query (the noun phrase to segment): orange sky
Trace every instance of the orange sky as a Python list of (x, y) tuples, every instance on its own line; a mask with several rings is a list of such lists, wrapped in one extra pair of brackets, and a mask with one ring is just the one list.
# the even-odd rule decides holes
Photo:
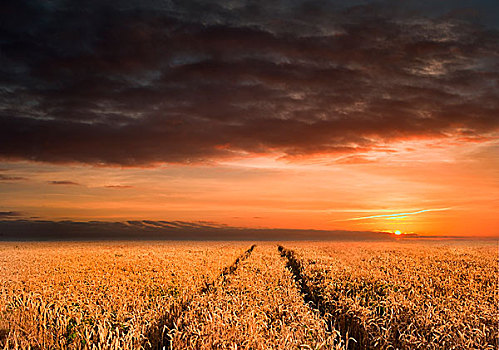
[(283, 158), (276, 154), (231, 159), (203, 164), (185, 165), (160, 165), (148, 168), (99, 167), (82, 165), (50, 165), (25, 161), (1, 163), (0, 200), (0, 211), (16, 211), (24, 218), (33, 217), (52, 220), (162, 220), (207, 221), (241, 227), (400, 231), (425, 235), (459, 235), (490, 236), (499, 234), (499, 166), (497, 137), (481, 142), (443, 139), (398, 141), (373, 151), (353, 156), (325, 155), (297, 159)]
[(308, 1), (258, 2), (208, 1), (110, 1), (84, 2), (80, 7), (66, 6), (65, 2), (11, 2), (3, 28), (0, 62), (0, 220), (4, 227), (25, 224), (17, 219), (122, 221), (129, 220), (205, 221), (233, 227), (405, 232), (423, 235), (499, 236), (499, 97), (498, 80), (499, 24), (496, 0), (454, 1)]

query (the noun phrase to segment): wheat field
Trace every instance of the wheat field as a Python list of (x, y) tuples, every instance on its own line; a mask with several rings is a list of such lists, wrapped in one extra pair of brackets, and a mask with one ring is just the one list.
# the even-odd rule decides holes
[(283, 242), (279, 243), (227, 242), (85, 242), (9, 243), (0, 243), (0, 346), (5, 349), (393, 349), (496, 349), (498, 335), (497, 244), (371, 242), (342, 243), (336, 242)]

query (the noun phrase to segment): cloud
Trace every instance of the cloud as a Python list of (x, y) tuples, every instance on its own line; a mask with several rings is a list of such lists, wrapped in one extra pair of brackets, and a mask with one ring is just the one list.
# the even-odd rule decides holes
[(63, 180), (61, 181), (49, 181), (48, 183), (52, 185), (72, 185), (81, 186), (81, 184), (71, 181)]
[(133, 188), (133, 186), (129, 185), (109, 185), (105, 186), (106, 188), (119, 189), (126, 189)]
[(204, 222), (164, 221), (155, 221), (149, 220), (139, 221), (111, 222), (93, 221), (87, 222), (65, 221), (25, 220), (0, 220), (0, 240), (139, 240), (260, 240), (264, 241), (273, 240), (315, 240), (370, 241), (391, 240), (389, 233), (362, 231), (330, 231), (308, 230), (269, 229), (256, 229), (232, 227)]
[[(21, 241), (32, 240), (36, 241), (53, 240), (85, 241), (94, 240), (209, 240), (280, 241), (320, 240), (331, 241), (393, 241), (393, 234), (388, 232), (325, 230), (246, 228), (232, 227), (209, 222), (159, 221), (146, 220), (140, 221), (113, 222), (95, 221), (85, 222), (75, 221), (21, 220), (0, 220), (0, 240), (7, 241)], [(496, 239), (496, 237), (436, 236), (420, 236), (416, 234), (405, 234), (398, 239)]]
[(496, 5), (485, 2), (474, 3), (472, 14), (464, 6), (438, 5), (417, 1), (404, 2), (404, 6), (392, 1), (346, 5), (343, 1), (320, 2), (296, 1), (279, 6), (271, 2), (230, 4), (223, 2), (91, 1), (77, 7), (69, 7), (62, 2), (20, 1), (2, 5), (0, 75), (0, 157), (59, 163), (83, 163), (103, 165), (144, 166), (167, 162), (188, 163), (255, 154), (277, 153), (289, 158), (319, 154), (353, 155), (370, 150), (380, 143), (405, 138), (449, 137), (466, 131), (476, 138), (489, 137), (499, 130), (498, 77), (499, 34), (490, 17)]
[(433, 209), (425, 209), (411, 212), (407, 212), (394, 214), (388, 214), (376, 215), (361, 217), (352, 218), (344, 220), (342, 221), (349, 221), (364, 220), (376, 218), (386, 218), (390, 219), (397, 218), (402, 218), (408, 216), (415, 215), (427, 212), (444, 211), (450, 210), (453, 208), (437, 208)]
[(14, 211), (0, 211), (0, 218), (6, 218), (17, 217), (22, 216), (22, 213)]
[(377, 161), (369, 159), (360, 155), (351, 155), (349, 156), (343, 157), (335, 161), (335, 163), (342, 164), (363, 164), (374, 163)]
[(24, 177), (16, 176), (12, 176), (1, 174), (0, 175), (0, 181), (15, 181), (26, 180), (26, 178)]

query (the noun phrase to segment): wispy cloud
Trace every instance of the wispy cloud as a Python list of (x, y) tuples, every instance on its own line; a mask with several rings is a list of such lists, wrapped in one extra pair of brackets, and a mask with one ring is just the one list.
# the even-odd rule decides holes
[(347, 221), (364, 220), (376, 218), (401, 218), (412, 215), (415, 215), (427, 212), (443, 211), (447, 211), (453, 208), (449, 207), (448, 208), (444, 208), (426, 209), (410, 212), (406, 212), (394, 214), (388, 214), (376, 215), (360, 217), (346, 219), (341, 221)]
[(13, 181), (26, 180), (26, 178), (18, 176), (12, 176), (1, 174), (0, 175), (0, 181)]
[(81, 185), (81, 184), (71, 181), (64, 180), (62, 181), (50, 181), (47, 183), (54, 185), (77, 185), (77, 186)]
[(13, 211), (0, 211), (0, 218), (5, 218), (18, 217), (23, 215), (19, 212)]

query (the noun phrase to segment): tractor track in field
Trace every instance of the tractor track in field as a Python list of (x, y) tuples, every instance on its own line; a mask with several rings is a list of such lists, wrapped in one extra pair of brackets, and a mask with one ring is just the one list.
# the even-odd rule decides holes
[[(328, 332), (331, 332), (334, 328), (338, 329), (342, 337), (348, 344), (347, 348), (356, 350), (359, 349), (374, 349), (369, 344), (369, 339), (367, 331), (356, 317), (348, 313), (344, 310), (338, 310), (334, 302), (327, 299), (323, 290), (319, 285), (305, 275), (303, 264), (294, 251), (279, 245), (278, 250), (281, 256), (287, 260), (286, 264), (299, 288), (305, 303), (313, 309), (318, 311), (321, 316), (326, 322)], [(349, 338), (354, 338), (356, 341), (348, 341)]]
[[(180, 304), (174, 304), (170, 307), (170, 311), (166, 313), (159, 319), (158, 326), (148, 332), (143, 343), (145, 348), (151, 349), (166, 350), (172, 349), (172, 345), (170, 341), (170, 332), (176, 328), (176, 322), (183, 313), (190, 305), (193, 299), (191, 298)], [(227, 277), (235, 273), (241, 263), (249, 257), (257, 245), (254, 244), (242, 254), (230, 265), (226, 266), (218, 276), (211, 282), (205, 284), (198, 293), (192, 295), (201, 295), (214, 292), (218, 286), (225, 284)], [(153, 339), (159, 339), (155, 341), (150, 341)]]
[(247, 259), (249, 257), (256, 246), (254, 243), (253, 245), (234, 261), (234, 263), (228, 266), (226, 266), (216, 279), (210, 283), (206, 283), (206, 285), (201, 289), (201, 293), (207, 293), (212, 291), (216, 288), (217, 282), (221, 280), (223, 285), (227, 277), (234, 273), (237, 269), (240, 263)]

